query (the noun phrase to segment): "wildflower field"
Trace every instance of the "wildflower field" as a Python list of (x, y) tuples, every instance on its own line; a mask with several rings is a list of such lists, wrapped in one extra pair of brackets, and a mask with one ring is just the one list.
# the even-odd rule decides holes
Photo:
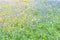
[(52, 0), (54, 1), (50, 0), (12, 0), (14, 1), (10, 0), (4, 0), (6, 1), (2, 0), (0, 2), (0, 40), (60, 40), (60, 1)]

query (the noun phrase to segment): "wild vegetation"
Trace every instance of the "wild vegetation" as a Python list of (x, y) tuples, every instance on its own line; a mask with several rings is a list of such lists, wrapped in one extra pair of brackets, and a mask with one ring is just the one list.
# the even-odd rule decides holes
[(40, 0), (29, 0), (31, 1), (27, 0), (23, 0), (21, 1), (11, 2), (1, 1), (0, 4), (0, 40), (60, 40), (60, 7), (59, 9), (60, 5), (59, 6), (60, 3), (59, 2), (55, 2), (54, 0), (54, 2), (50, 1)]

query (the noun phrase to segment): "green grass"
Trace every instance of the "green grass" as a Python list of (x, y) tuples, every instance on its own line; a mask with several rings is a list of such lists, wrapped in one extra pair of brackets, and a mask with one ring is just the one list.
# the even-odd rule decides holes
[[(56, 9), (54, 10), (53, 8), (47, 7), (48, 8), (44, 7), (44, 3), (46, 6), (47, 2), (43, 1), (41, 1), (41, 5), (39, 6), (40, 5), (36, 5), (39, 3), (32, 5), (33, 3), (30, 4), (30, 5), (36, 7), (33, 9), (32, 7), (31, 9), (29, 5), (24, 5), (25, 6), (21, 7), (22, 5), (20, 6), (19, 4), (21, 3), (17, 3), (15, 6), (15, 7), (11, 4), (6, 4), (6, 7), (5, 4), (0, 4), (0, 6), (2, 9), (0, 12), (0, 40), (60, 40), (60, 14), (59, 14), (55, 12), (59, 12), (59, 8), (55, 7), (54, 8)], [(52, 4), (48, 3), (49, 5), (53, 6)], [(7, 7), (9, 8), (6, 8)]]

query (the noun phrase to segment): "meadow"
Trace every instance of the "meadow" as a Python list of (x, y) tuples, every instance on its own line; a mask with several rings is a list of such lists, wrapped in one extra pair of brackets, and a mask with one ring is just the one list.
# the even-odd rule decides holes
[(20, 1), (12, 2), (0, 1), (0, 40), (60, 40), (60, 5), (59, 1), (52, 1), (38, 0), (22, 0)]

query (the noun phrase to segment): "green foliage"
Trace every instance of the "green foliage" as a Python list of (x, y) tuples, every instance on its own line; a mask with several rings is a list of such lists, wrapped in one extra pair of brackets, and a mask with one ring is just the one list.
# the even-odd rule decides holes
[[(37, 0), (40, 1), (37, 3), (33, 2), (35, 3), (34, 6), (32, 2), (29, 1), (31, 0), (27, 1), (28, 0), (24, 1), (26, 0), (20, 0), (22, 1), (21, 4), (18, 2), (13, 3), (15, 4), (10, 3), (6, 4), (0, 4), (0, 6), (2, 9), (2, 11), (0, 11), (0, 40), (60, 40), (59, 38), (60, 36), (60, 14), (55, 12), (58, 10), (55, 10), (60, 8), (53, 7), (57, 9), (49, 8), (51, 7), (46, 7), (44, 6), (48, 4), (44, 1), (46, 0), (41, 1)], [(48, 3), (49, 5), (54, 6), (52, 4)], [(23, 6), (21, 5), (23, 2)], [(40, 5), (37, 4), (39, 3)], [(35, 8), (30, 8), (33, 7)], [(9, 8), (6, 8), (7, 7)]]

